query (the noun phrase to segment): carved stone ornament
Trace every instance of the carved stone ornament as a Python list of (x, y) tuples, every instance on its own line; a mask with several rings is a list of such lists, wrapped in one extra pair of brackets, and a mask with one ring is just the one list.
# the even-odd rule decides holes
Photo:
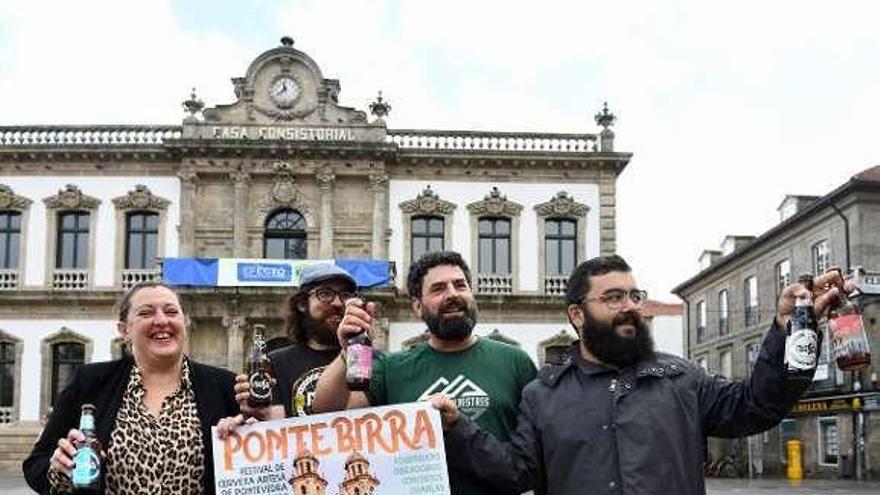
[(336, 177), (332, 167), (326, 165), (316, 172), (316, 179), (319, 185), (322, 190), (329, 190), (332, 186), (336, 179)]
[(195, 171), (191, 165), (189, 165), (182, 168), (177, 172), (177, 176), (181, 181), (183, 185), (194, 186), (199, 175)]
[(562, 329), (560, 332), (538, 343), (539, 348), (545, 348), (555, 346), (568, 346), (576, 340), (578, 339), (570, 333), (567, 329)]
[(389, 180), (388, 174), (382, 170), (370, 172), (368, 179), (369, 181), (369, 190), (374, 192), (381, 189), (385, 187)]
[(511, 345), (519, 347), (521, 345), (516, 340), (501, 333), (499, 329), (495, 328), (491, 333), (486, 336), (489, 339)]
[(15, 194), (11, 187), (0, 183), (0, 209), (23, 210), (27, 209), (32, 202), (32, 200)]
[(260, 203), (259, 212), (262, 216), (275, 209), (281, 207), (287, 207), (295, 209), (304, 214), (308, 212), (308, 208), (293, 174), (293, 166), (289, 163), (280, 161), (273, 164), (275, 172), (275, 180), (269, 192), (264, 200)]
[(170, 201), (154, 195), (146, 185), (138, 184), (134, 190), (129, 191), (126, 195), (115, 198), (112, 201), (117, 209), (125, 210), (144, 209), (148, 210), (165, 211), (170, 204)]
[(585, 217), (590, 209), (586, 204), (578, 203), (564, 191), (559, 191), (552, 200), (536, 205), (534, 208), (539, 217), (561, 216), (566, 217)]
[(48, 209), (80, 209), (93, 210), (97, 208), (101, 200), (85, 195), (76, 185), (68, 184), (56, 195), (43, 200)]
[(519, 215), (523, 206), (517, 203), (510, 201), (504, 196), (500, 192), (497, 187), (493, 187), (490, 193), (481, 201), (469, 204), (467, 207), (471, 214), (480, 216), (485, 215), (497, 215), (514, 217)]
[(434, 214), (447, 215), (452, 214), (456, 207), (453, 203), (443, 200), (431, 189), (429, 184), (415, 199), (402, 202), (399, 206), (403, 213), (416, 215), (421, 214), (426, 214), (430, 215)]

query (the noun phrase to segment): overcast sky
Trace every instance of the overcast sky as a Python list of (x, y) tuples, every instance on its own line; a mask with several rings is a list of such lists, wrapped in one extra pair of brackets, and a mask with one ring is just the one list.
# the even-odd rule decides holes
[(698, 255), (706, 248), (718, 248), (725, 234), (758, 235), (777, 222), (776, 208), (786, 194), (824, 195), (859, 171), (880, 163), (880, 2), (746, 1), (572, 1), (340, 1), (200, 0), (187, 2), (100, 0), (54, 1), (0, 1), (0, 125), (40, 123), (179, 123), (183, 116), (180, 105), (193, 85), (208, 106), (234, 102), (231, 77), (243, 76), (248, 64), (262, 51), (277, 46), (282, 34), (294, 37), (295, 47), (315, 58), (325, 77), (341, 81), (340, 104), (365, 109), (380, 88), (393, 106), (388, 127), (566, 132), (597, 132), (593, 117), (605, 99), (618, 117), (616, 150), (635, 153), (619, 181), (618, 247), (634, 266), (641, 285), (661, 300), (675, 300), (668, 290), (696, 273)]

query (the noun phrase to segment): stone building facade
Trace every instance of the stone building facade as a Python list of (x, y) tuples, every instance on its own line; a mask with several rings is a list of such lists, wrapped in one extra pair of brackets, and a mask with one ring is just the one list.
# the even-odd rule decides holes
[[(0, 423), (0, 435), (23, 434), (25, 449), (61, 387), (79, 364), (114, 358), (120, 351), (115, 332), (114, 303), (127, 286), (161, 276), (156, 260), (170, 257), (356, 259), (390, 260), (397, 271), (393, 285), (367, 293), (384, 307), (379, 344), (395, 350), (422, 333), (423, 325), (412, 316), (404, 280), (410, 261), (427, 250), (452, 249), (461, 252), (473, 268), (481, 319), (475, 332), (519, 345), (537, 361), (555, 355), (574, 338), (562, 311), (564, 280), (577, 261), (616, 250), (616, 181), (632, 154), (614, 150), (613, 116), (606, 106), (595, 117), (599, 133), (532, 133), (388, 128), (389, 104), (380, 96), (364, 110), (340, 105), (340, 81), (324, 77), (317, 63), (285, 37), (281, 45), (259, 55), (233, 83), (236, 101), (207, 108), (194, 94), (183, 104), (187, 114), (180, 125), (64, 125), (0, 127)], [(198, 361), (240, 370), (253, 323), (266, 324), (274, 346), (285, 342), (279, 309), (288, 289), (245, 287), (200, 287), (180, 289), (192, 321), (190, 352)], [(9, 457), (0, 459), (0, 467), (15, 465)]]
[[(779, 207), (780, 223), (758, 237), (728, 236), (719, 250), (707, 250), (701, 257), (701, 271), (673, 289), (685, 302), (684, 338), (687, 356), (713, 373), (736, 379), (746, 379), (757, 356), (760, 344), (776, 313), (776, 303), (781, 289), (797, 280), (801, 273), (823, 273), (830, 267), (851, 268), (864, 292), (857, 297), (873, 349), (880, 345), (880, 327), (878, 323), (880, 288), (880, 166), (863, 171), (823, 197), (788, 196)], [(714, 460), (733, 453), (745, 474), (749, 458), (755, 472), (773, 475), (784, 474), (786, 460), (785, 443), (796, 438), (803, 442), (803, 462), (807, 477), (829, 477), (880, 474), (880, 386), (877, 379), (876, 354), (873, 367), (859, 372), (843, 373), (830, 358), (829, 339), (825, 337), (819, 366), (812, 386), (788, 418), (777, 428), (752, 438), (729, 441), (711, 440), (709, 449)]]

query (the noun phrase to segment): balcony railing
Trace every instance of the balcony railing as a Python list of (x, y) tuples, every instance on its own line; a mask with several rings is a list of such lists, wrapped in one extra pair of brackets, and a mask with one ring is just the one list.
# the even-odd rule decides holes
[(124, 269), (122, 272), (122, 277), (121, 284), (123, 289), (127, 290), (139, 283), (146, 282), (161, 281), (162, 277), (161, 271), (157, 268), (155, 269)]
[(477, 275), (477, 289), (479, 294), (504, 295), (512, 294), (513, 283), (512, 282), (512, 275), (508, 274), (481, 274), (483, 273)]
[(77, 290), (81, 291), (88, 290), (90, 285), (89, 280), (89, 271), (86, 269), (55, 269), (53, 273), (53, 289), (58, 290)]
[(593, 134), (567, 134), (469, 131), (451, 130), (447, 131), (427, 130), (389, 130), (386, 140), (405, 149), (419, 149), (479, 151), (581, 153), (598, 151), (598, 137)]
[(13, 407), (0, 407), (0, 424), (8, 424), (13, 422), (14, 415), (14, 411)]
[(558, 275), (544, 276), (544, 295), (565, 295), (567, 287), (568, 277)]
[(0, 127), (0, 147), (59, 146), (106, 145), (156, 145), (161, 144), (167, 140), (180, 138), (182, 134), (182, 127), (170, 125), (165, 126), (145, 125), (95, 125), (89, 126), (71, 125), (69, 126), (6, 126)]
[(0, 290), (13, 290), (18, 288), (20, 283), (20, 271), (17, 269), (2, 269), (0, 272)]

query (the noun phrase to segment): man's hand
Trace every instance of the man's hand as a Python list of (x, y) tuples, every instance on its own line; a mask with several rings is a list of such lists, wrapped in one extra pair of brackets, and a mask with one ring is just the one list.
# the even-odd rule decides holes
[(251, 419), (246, 421), (244, 414), (238, 414), (240, 415), (223, 418), (217, 423), (217, 435), (220, 440), (224, 439), (236, 429), (247, 422), (252, 422), (255, 420)]
[(337, 335), (341, 349), (345, 349), (350, 338), (365, 331), (372, 340), (373, 336), (373, 322), (376, 309), (375, 303), (370, 302), (366, 303), (361, 299), (357, 298), (353, 298), (346, 301), (345, 310), (343, 317), (337, 329)]
[(448, 430), (454, 427), (459, 418), (460, 413), (454, 401), (449, 396), (442, 394), (438, 394), (430, 397), (429, 399), (433, 407), (439, 411), (441, 415), (442, 426), (444, 430)]
[[(236, 375), (236, 382), (234, 386), (235, 397), (236, 401), (239, 405), (240, 410), (245, 417), (252, 417), (260, 421), (272, 419), (279, 419), (284, 417), (283, 407), (274, 405), (263, 407), (251, 407), (248, 402), (250, 398), (250, 383), (247, 375), (243, 374)], [(271, 385), (274, 387), (276, 383), (274, 376), (271, 380)], [(281, 409), (280, 417), (277, 409)]]
[[(840, 291), (843, 290), (848, 294), (857, 289), (851, 281), (844, 281), (838, 271), (831, 271), (813, 278), (813, 291), (812, 292), (814, 311), (817, 318), (823, 316), (839, 297)], [(785, 288), (780, 295), (778, 302), (777, 323), (781, 329), (785, 329), (789, 319), (795, 308), (797, 298), (808, 290), (798, 282)]]

